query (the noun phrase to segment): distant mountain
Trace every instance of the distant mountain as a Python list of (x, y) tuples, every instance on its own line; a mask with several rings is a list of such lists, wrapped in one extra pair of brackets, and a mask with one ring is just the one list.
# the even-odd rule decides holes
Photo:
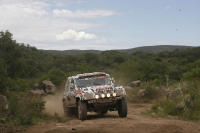
[(165, 51), (167, 51), (171, 52), (175, 50), (176, 49), (184, 50), (190, 48), (195, 48), (191, 46), (187, 46), (171, 45), (157, 45), (155, 46), (148, 46), (138, 47), (130, 49), (125, 49), (119, 50), (117, 51), (128, 53), (130, 54), (135, 52), (138, 51), (142, 51), (148, 53), (157, 53)]
[(100, 54), (104, 51), (96, 50), (62, 50), (64, 51), (56, 50), (40, 50), (46, 53), (49, 53), (55, 55), (80, 55), (86, 53), (95, 53)]
[[(117, 49), (115, 50), (121, 52), (131, 54), (138, 51), (142, 51), (148, 53), (157, 53), (165, 51), (170, 51), (170, 52), (175, 50), (176, 49), (184, 50), (190, 48), (195, 48), (191, 46), (187, 46), (171, 45), (157, 45), (155, 46), (145, 46), (139, 47), (128, 49)], [(56, 50), (40, 50), (46, 53), (48, 53), (56, 55), (80, 55), (86, 53), (93, 53), (100, 54), (105, 51), (95, 50), (62, 50), (64, 51)]]

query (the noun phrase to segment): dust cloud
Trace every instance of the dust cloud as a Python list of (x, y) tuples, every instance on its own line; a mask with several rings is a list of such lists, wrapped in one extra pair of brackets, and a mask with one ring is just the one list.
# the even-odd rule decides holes
[(63, 91), (59, 91), (58, 93), (57, 91), (55, 95), (46, 95), (48, 96), (44, 97), (44, 101), (46, 101), (45, 106), (45, 112), (49, 114), (54, 116), (56, 112), (59, 116), (64, 116), (64, 113), (62, 101), (63, 95)]

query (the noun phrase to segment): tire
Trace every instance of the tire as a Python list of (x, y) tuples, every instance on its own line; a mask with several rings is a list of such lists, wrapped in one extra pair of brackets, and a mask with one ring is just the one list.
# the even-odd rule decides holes
[(125, 98), (124, 97), (119, 101), (118, 102), (118, 113), (119, 117), (126, 117), (127, 115), (127, 104)]
[(67, 115), (71, 117), (76, 116), (77, 113), (75, 112), (77, 111), (75, 107), (67, 107)]
[(78, 118), (81, 120), (86, 120), (87, 118), (87, 107), (86, 102), (79, 100), (78, 103)]
[(68, 108), (65, 101), (63, 101), (63, 105), (64, 113), (64, 117), (67, 117), (68, 115)]
[(71, 117), (76, 116), (77, 112), (76, 114), (76, 108), (74, 107), (67, 107), (67, 106), (64, 100), (63, 104), (64, 114), (65, 117)]

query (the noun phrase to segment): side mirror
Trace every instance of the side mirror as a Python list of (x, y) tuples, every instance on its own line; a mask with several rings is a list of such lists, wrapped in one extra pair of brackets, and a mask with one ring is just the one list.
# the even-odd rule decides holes
[(115, 79), (113, 78), (111, 78), (111, 80), (114, 84), (115, 83)]

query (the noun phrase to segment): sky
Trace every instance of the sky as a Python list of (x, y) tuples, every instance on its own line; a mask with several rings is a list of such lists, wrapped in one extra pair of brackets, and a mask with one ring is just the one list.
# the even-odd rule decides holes
[(200, 46), (200, 0), (0, 0), (0, 31), (4, 32), (7, 30), (13, 34), (13, 39), (20, 43), (28, 44), (38, 49), (51, 50), (68, 50), (72, 49), (89, 50), (102, 50), (125, 49), (134, 48), (144, 46), (169, 45)]

